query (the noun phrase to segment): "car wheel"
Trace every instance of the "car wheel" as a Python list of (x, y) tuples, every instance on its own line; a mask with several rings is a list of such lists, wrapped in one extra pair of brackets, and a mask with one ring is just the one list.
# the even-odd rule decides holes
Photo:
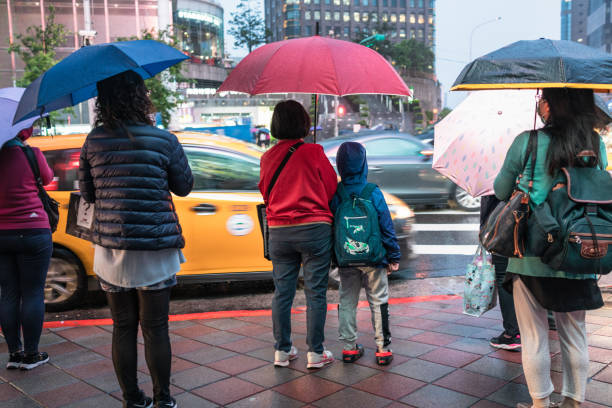
[(87, 282), (84, 269), (78, 258), (71, 252), (63, 248), (54, 248), (47, 275), (45, 286), (45, 302), (46, 310), (50, 312), (62, 311), (74, 307), (80, 303), (84, 294), (87, 289)]
[(456, 186), (453, 192), (453, 200), (459, 209), (466, 211), (470, 211), (479, 210), (481, 200), (479, 196), (475, 198), (468, 194), (465, 190), (460, 187)]

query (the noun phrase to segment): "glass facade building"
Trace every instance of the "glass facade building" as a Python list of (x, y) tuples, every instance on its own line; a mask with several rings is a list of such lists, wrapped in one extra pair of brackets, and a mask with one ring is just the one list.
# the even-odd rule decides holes
[(589, 11), (589, 0), (561, 0), (561, 39), (566, 40), (584, 43), (587, 43), (587, 23)]
[(215, 3), (206, 1), (186, 1), (176, 0), (176, 6), (173, 11), (173, 20), (176, 32), (178, 38), (182, 49), (191, 56), (193, 62), (200, 62), (215, 65), (219, 63), (223, 57), (224, 53), (224, 38), (223, 9)]

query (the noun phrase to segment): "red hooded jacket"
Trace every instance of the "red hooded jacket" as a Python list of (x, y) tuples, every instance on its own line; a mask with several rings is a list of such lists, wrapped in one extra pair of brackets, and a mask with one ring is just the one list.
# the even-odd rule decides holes
[(333, 217), (329, 204), (335, 193), (337, 186), (337, 176), (322, 147), (317, 144), (307, 143), (301, 146), (293, 154), (280, 174), (268, 198), (267, 191), (271, 179), (291, 146), (299, 141), (293, 140), (282, 140), (262, 156), (259, 187), (267, 207), (267, 219), (270, 226), (286, 226), (320, 222), (332, 223)]

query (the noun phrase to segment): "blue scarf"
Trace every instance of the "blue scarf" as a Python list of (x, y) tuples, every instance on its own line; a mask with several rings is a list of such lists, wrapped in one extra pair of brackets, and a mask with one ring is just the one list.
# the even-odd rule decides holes
[(7, 147), (20, 146), (18, 147), (24, 146), (24, 144), (22, 140), (18, 137), (16, 137), (4, 143), (3, 147)]

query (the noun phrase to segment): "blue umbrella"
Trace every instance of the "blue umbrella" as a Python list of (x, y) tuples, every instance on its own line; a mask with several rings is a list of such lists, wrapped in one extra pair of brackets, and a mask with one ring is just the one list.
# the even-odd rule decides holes
[(6, 142), (14, 138), (21, 130), (29, 128), (38, 117), (24, 120), (13, 125), (12, 122), (19, 102), (24, 92), (25, 88), (11, 87), (0, 89), (0, 148)]
[(132, 70), (136, 72), (144, 79), (150, 78), (163, 70), (189, 58), (181, 52), (165, 44), (152, 40), (138, 40), (86, 46), (74, 52), (52, 67), (35, 80), (26, 90), (20, 102), (14, 117), (13, 123), (49, 112), (80, 103), (97, 95), (96, 83), (125, 71)]

